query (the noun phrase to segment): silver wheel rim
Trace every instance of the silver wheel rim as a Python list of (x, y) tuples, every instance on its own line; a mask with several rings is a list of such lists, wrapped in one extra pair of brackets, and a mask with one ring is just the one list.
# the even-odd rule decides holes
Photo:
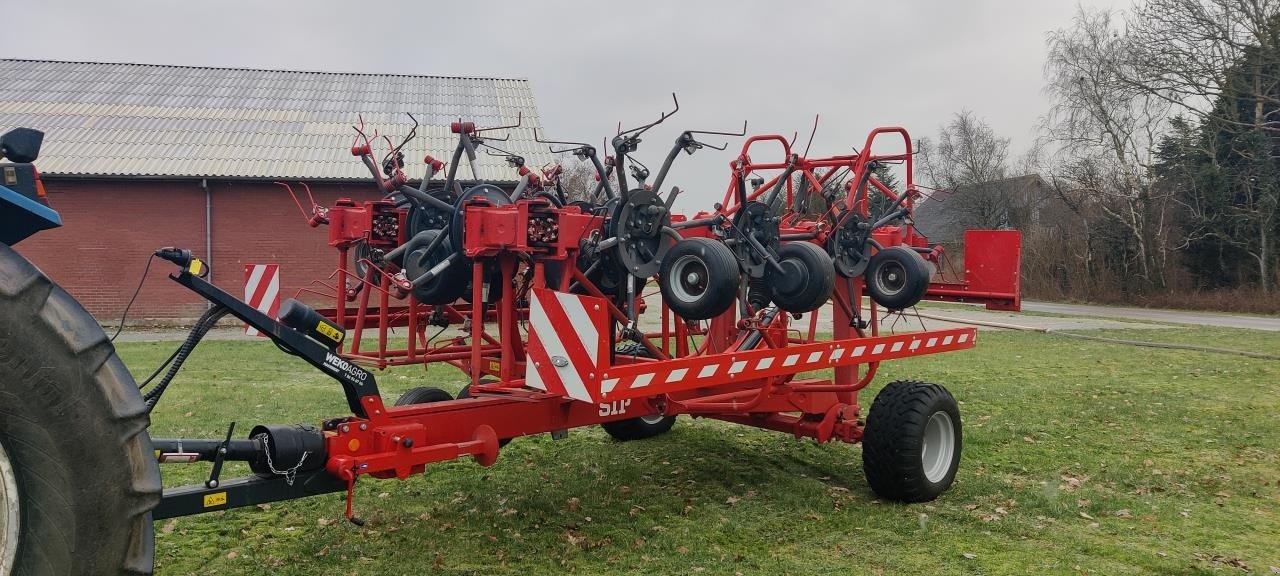
[(921, 455), (922, 463), (926, 479), (935, 484), (942, 481), (949, 472), (955, 452), (955, 434), (953, 422), (949, 415), (943, 411), (938, 411), (931, 416), (926, 425)]
[(685, 255), (677, 259), (673, 264), (669, 273), (670, 277), (667, 281), (674, 297), (683, 302), (690, 303), (695, 302), (705, 294), (708, 287), (708, 269), (701, 259), (693, 255)]
[(640, 417), (641, 421), (649, 425), (655, 425), (661, 423), (665, 417), (664, 415), (660, 414), (655, 414), (651, 415), (645, 416)]
[(4, 446), (0, 443), (0, 575), (10, 575), (16, 559), (16, 553), (18, 542), (20, 513), (15, 473)]

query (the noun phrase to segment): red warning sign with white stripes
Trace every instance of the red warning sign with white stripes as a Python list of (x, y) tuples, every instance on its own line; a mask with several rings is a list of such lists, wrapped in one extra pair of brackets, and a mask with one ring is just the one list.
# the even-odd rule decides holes
[(599, 395), (599, 365), (609, 363), (608, 341), (609, 343), (607, 301), (601, 298), (559, 292), (549, 289), (533, 288), (529, 311), (529, 330), (525, 384), (530, 387), (588, 402), (597, 402)]
[[(275, 264), (246, 264), (245, 269), (245, 294), (244, 299), (249, 305), (273, 318), (277, 315), (280, 302), (279, 295), (280, 282), (279, 275), (279, 266)], [(250, 326), (246, 326), (246, 335), (259, 335), (258, 331)]]

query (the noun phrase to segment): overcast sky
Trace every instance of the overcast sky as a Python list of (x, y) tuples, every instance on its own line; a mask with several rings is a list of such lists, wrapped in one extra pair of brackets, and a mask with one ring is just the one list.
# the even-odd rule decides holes
[[(255, 68), (440, 75), (519, 77), (531, 80), (544, 126), (551, 137), (597, 142), (617, 126), (648, 121), (670, 105), (670, 92), (680, 95), (681, 112), (645, 139), (638, 156), (656, 171), (673, 138), (683, 129), (735, 130), (747, 119), (750, 133), (800, 133), (804, 143), (816, 113), (822, 117), (811, 155), (846, 152), (877, 125), (901, 125), (917, 136), (932, 135), (956, 110), (971, 109), (1022, 152), (1033, 140), (1035, 123), (1047, 106), (1042, 92), (1045, 33), (1069, 24), (1078, 3), (1066, 0), (987, 0), (776, 2), (719, 1), (567, 2), (469, 2), (196, 1), (6, 0), (0, 54), (5, 57)], [(727, 152), (705, 151), (678, 160), (668, 181), (691, 192), (678, 206), (689, 212), (707, 206), (722, 195), (738, 141)], [(1130, 0), (1082, 0), (1085, 6), (1124, 8)]]

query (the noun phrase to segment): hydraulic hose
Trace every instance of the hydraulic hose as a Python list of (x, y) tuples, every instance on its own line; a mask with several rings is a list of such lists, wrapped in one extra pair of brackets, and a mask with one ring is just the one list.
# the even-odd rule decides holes
[(148, 413), (152, 410), (158, 402), (160, 398), (187, 358), (199, 342), (216, 323), (220, 319), (227, 314), (228, 310), (223, 305), (206, 310), (193, 326), (190, 332), (173, 357), (168, 370), (160, 382), (143, 396)]

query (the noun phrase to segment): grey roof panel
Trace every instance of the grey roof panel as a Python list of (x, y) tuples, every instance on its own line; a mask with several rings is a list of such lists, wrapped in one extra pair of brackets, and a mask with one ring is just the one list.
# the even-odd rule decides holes
[[(367, 126), (398, 141), (413, 126), (406, 113), (413, 113), (424, 125), (405, 150), (410, 178), (421, 172), (419, 162), (427, 154), (448, 160), (457, 141), (447, 125), (461, 117), (482, 126), (513, 123), (518, 114), (524, 122), (501, 147), (525, 156), (529, 166), (541, 166), (553, 161), (549, 151), (532, 140), (541, 123), (529, 84), (526, 80), (209, 68), (149, 65), (0, 59), (0, 132), (21, 125), (47, 132), (39, 165), (43, 174), (198, 177), (247, 177), (301, 179), (367, 179), (366, 167), (348, 152), (354, 133), (351, 127), (362, 114)], [(515, 172), (499, 157), (481, 154), (477, 159), (480, 180), (515, 181)], [(459, 173), (471, 177), (464, 164)]]

